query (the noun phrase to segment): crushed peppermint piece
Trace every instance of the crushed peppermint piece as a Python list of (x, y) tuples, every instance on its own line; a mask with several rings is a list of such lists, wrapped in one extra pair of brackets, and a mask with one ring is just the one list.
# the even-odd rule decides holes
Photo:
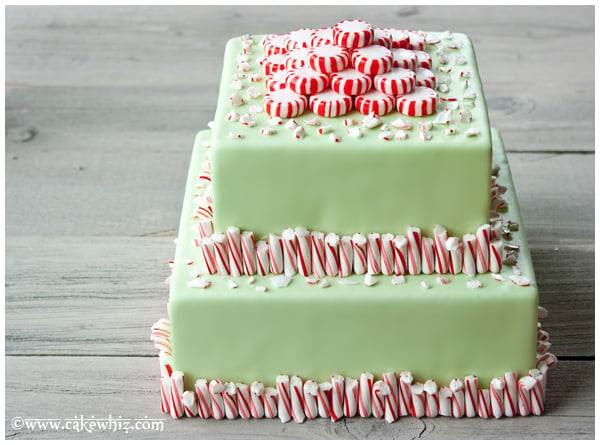
[(320, 288), (327, 288), (331, 286), (331, 284), (327, 279), (323, 279), (320, 285)]
[(330, 125), (325, 125), (327, 126), (323, 126), (318, 129), (318, 133), (321, 134), (325, 134), (330, 133), (333, 129), (334, 128)]
[(412, 128), (412, 125), (405, 119), (401, 117), (399, 117), (390, 123), (391, 126), (398, 129), (403, 130), (407, 130)]
[(256, 105), (250, 105), (249, 110), (252, 113), (258, 114), (256, 113), (261, 113), (264, 111), (262, 106), (254, 104)]
[(380, 139), (388, 141), (392, 139), (392, 134), (390, 131), (380, 132), (379, 137)]
[(321, 121), (317, 118), (315, 116), (315, 118), (307, 120), (306, 119), (304, 120), (305, 124), (312, 126), (319, 126), (321, 125)]
[(261, 96), (262, 93), (257, 88), (253, 87), (249, 87), (246, 93), (249, 99), (255, 99)]
[(230, 279), (228, 281), (228, 286), (231, 290), (232, 289), (238, 288), (238, 284), (234, 281)]
[(297, 139), (301, 139), (306, 136), (306, 132), (304, 128), (305, 127), (299, 126), (293, 130), (293, 136)]
[(423, 287), (425, 289), (430, 289), (432, 288), (431, 284), (425, 281), (421, 281), (420, 283), (421, 287)]
[(435, 34), (431, 33), (426, 36), (425, 40), (428, 45), (435, 45), (440, 43), (441, 41), (441, 39)]
[(356, 121), (353, 119), (344, 119), (343, 122), (344, 125), (347, 126), (352, 126), (356, 125)]
[(237, 111), (233, 110), (232, 110), (228, 113), (227, 118), (227, 120), (236, 122), (239, 121), (240, 117), (240, 115)]
[(232, 94), (229, 99), (231, 105), (234, 106), (240, 106), (244, 104), (244, 100), (242, 94), (238, 93), (240, 92), (236, 92)]
[(543, 319), (548, 317), (548, 310), (541, 306), (538, 306), (538, 319)]
[(441, 275), (440, 275), (436, 277), (436, 281), (440, 284), (444, 285), (449, 283), (450, 281), (448, 278)]
[(424, 131), (428, 131), (432, 129), (433, 127), (433, 123), (430, 121), (422, 121), (420, 122), (419, 123), (419, 130)]
[(521, 270), (518, 266), (514, 265), (512, 268), (513, 274), (516, 275), (522, 275), (522, 271)]
[(241, 124), (250, 127), (254, 127), (256, 124), (256, 122), (252, 115), (248, 113), (241, 116), (240, 115), (239, 121)]
[(482, 287), (482, 283), (480, 281), (476, 280), (468, 280), (466, 284), (466, 287), (470, 289), (480, 288)]
[(397, 275), (399, 276), (394, 276), (391, 280), (391, 281), (393, 285), (397, 285), (406, 283), (406, 279), (405, 276), (401, 275)]
[(247, 278), (249, 279), (247, 280), (249, 284), (253, 284), (256, 280), (255, 277), (251, 276)]
[(285, 128), (290, 129), (288, 130), (293, 130), (297, 128), (298, 126), (297, 122), (293, 119), (291, 119), (285, 124)]
[(320, 280), (318, 278), (312, 277), (307, 277), (306, 279), (306, 283), (310, 285), (314, 285), (319, 283)]
[(438, 114), (435, 119), (433, 123), (437, 125), (449, 125), (453, 117), (453, 111), (449, 109), (445, 109), (445, 110)]
[(209, 287), (212, 283), (205, 277), (200, 277), (187, 283), (188, 287), (199, 288), (205, 289)]
[(465, 56), (457, 56), (455, 60), (455, 64), (458, 65), (465, 65), (467, 62), (467, 60)]
[(242, 89), (243, 89), (243, 84), (241, 80), (237, 79), (233, 81), (232, 81), (230, 85), (230, 87), (234, 90), (238, 91)]
[(428, 141), (432, 139), (433, 135), (433, 133), (429, 131), (422, 131), (420, 132), (420, 136), (424, 141)]
[(335, 143), (339, 143), (341, 141), (341, 137), (335, 133), (331, 133), (329, 137), (330, 141)]
[(394, 138), (397, 140), (404, 140), (408, 138), (408, 134), (403, 130), (399, 130), (396, 134)]
[(382, 124), (382, 122), (380, 118), (375, 113), (371, 112), (371, 113), (364, 117), (361, 122), (361, 125), (368, 129), (372, 129)]
[(477, 99), (477, 96), (475, 92), (466, 92), (464, 96), (463, 95), (463, 100), (473, 101)]
[(472, 122), (472, 115), (471, 111), (467, 110), (464, 110), (459, 113), (461, 123), (468, 123)]
[(362, 132), (360, 128), (361, 127), (353, 127), (348, 129), (348, 135), (352, 137), (358, 138), (362, 137)]
[(293, 276), (289, 275), (277, 275), (274, 277), (270, 278), (270, 280), (274, 286), (274, 287), (279, 288), (287, 287), (291, 281)]
[(491, 277), (495, 280), (500, 282), (504, 281), (504, 277), (501, 274), (491, 273)]
[(519, 229), (519, 223), (514, 221), (507, 221), (507, 228), (511, 231), (518, 231)]
[(370, 287), (376, 284), (377, 283), (377, 279), (372, 275), (367, 273), (368, 274), (365, 274), (364, 282), (365, 286)]
[(448, 136), (456, 134), (456, 129), (452, 127), (448, 128), (445, 128), (442, 132), (443, 135)]
[(525, 276), (521, 275), (512, 275), (511, 274), (510, 279), (514, 284), (525, 287), (531, 285), (533, 281), (529, 278)]
[(474, 128), (470, 128), (464, 132), (467, 137), (474, 137), (479, 135), (479, 131)]
[(272, 127), (264, 127), (266, 128), (261, 128), (261, 134), (263, 135), (270, 136), (274, 134), (275, 132), (274, 128)]
[(260, 74), (258, 73), (252, 73), (251, 75), (250, 73), (249, 80), (252, 82), (257, 82), (261, 81), (262, 78)]
[(257, 286), (256, 289), (257, 292), (263, 292), (263, 293), (267, 291), (268, 289), (267, 287), (263, 286)]
[(243, 136), (240, 134), (232, 132), (228, 132), (230, 133), (228, 135), (230, 139), (241, 139)]

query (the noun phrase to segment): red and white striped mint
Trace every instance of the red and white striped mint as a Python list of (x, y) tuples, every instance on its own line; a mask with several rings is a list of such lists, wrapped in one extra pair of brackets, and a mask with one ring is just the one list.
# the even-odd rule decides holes
[(403, 95), (399, 95), (397, 103), (397, 108), (400, 113), (405, 115), (418, 117), (430, 115), (436, 112), (438, 100), (438, 96), (435, 90), (425, 87), (416, 87), (413, 92)]
[(403, 48), (407, 49), (409, 47), (410, 39), (408, 34), (405, 30), (392, 28), (386, 30), (390, 33), (392, 40), (392, 44), (391, 48), (395, 49), (398, 48)]
[(315, 30), (311, 33), (310, 46), (315, 47), (323, 45), (329, 45), (333, 44), (333, 29), (328, 27), (326, 28), (320, 28)]
[(394, 108), (395, 97), (382, 93), (379, 91), (374, 90), (362, 95), (358, 95), (355, 99), (355, 108), (362, 114), (366, 115), (373, 113), (379, 116), (382, 116), (391, 112)]
[(265, 58), (262, 64), (263, 71), (265, 75), (269, 75), (279, 70), (285, 70), (285, 58), (284, 54), (278, 53), (269, 56)]
[(308, 101), (306, 97), (288, 89), (279, 89), (266, 94), (263, 101), (265, 111), (270, 117), (291, 118), (300, 115), (304, 112), (308, 104)]
[(272, 34), (265, 37), (261, 42), (264, 49), (265, 55), (268, 56), (275, 54), (281, 54), (287, 52), (285, 45), (285, 39), (287, 38), (287, 34), (281, 35), (276, 35)]
[(310, 48), (302, 47), (293, 50), (285, 54), (284, 58), (285, 62), (285, 69), (292, 69), (307, 66), (307, 58)]
[(307, 58), (308, 66), (314, 70), (319, 72), (326, 73), (338, 72), (344, 70), (350, 63), (350, 53), (346, 48), (330, 45), (322, 45), (311, 49), (307, 52)]
[(325, 91), (311, 96), (309, 102), (311, 110), (317, 115), (325, 117), (338, 117), (347, 114), (352, 108), (352, 97), (348, 95), (340, 94), (331, 90), (327, 90)]
[(298, 48), (305, 47), (311, 47), (311, 35), (314, 30), (306, 28), (302, 28), (288, 33), (285, 39), (285, 47), (288, 52)]
[(400, 48), (398, 49), (392, 49), (393, 67), (405, 68), (414, 71), (416, 70), (418, 58), (415, 52), (407, 49)]
[(417, 57), (417, 66), (419, 66), (423, 68), (430, 69), (432, 68), (433, 64), (431, 56), (425, 51), (417, 50), (415, 51), (414, 51)]
[(268, 91), (273, 91), (286, 88), (286, 84), (287, 70), (278, 70), (266, 77), (265, 84)]
[(380, 28), (374, 28), (374, 35), (373, 44), (380, 45), (390, 49), (392, 48), (392, 38), (391, 34), (388, 30)]
[(412, 92), (416, 85), (416, 75), (412, 70), (403, 68), (392, 68), (389, 72), (375, 76), (374, 80), (375, 88), (382, 93), (395, 96)]
[(370, 76), (350, 68), (343, 71), (331, 74), (330, 79), (331, 88), (336, 92), (341, 94), (352, 95), (354, 96), (367, 93), (372, 87), (372, 78)]
[(367, 22), (360, 20), (348, 20), (337, 23), (333, 28), (333, 38), (334, 44), (347, 48), (360, 48), (368, 46), (372, 43), (374, 35), (374, 28)]
[(306, 67), (289, 70), (286, 79), (287, 88), (299, 94), (311, 95), (323, 91), (329, 84), (329, 77), (328, 75), (311, 69)]
[(428, 69), (424, 68), (417, 68), (415, 74), (416, 72), (416, 86), (425, 87), (429, 88), (434, 89), (436, 85), (436, 81), (435, 74)]
[(373, 75), (382, 74), (388, 71), (392, 68), (393, 60), (392, 52), (388, 49), (380, 45), (373, 45), (363, 48), (354, 49), (352, 53), (352, 64), (355, 69), (365, 74)]
[(417, 31), (407, 30), (407, 32), (409, 39), (409, 43), (408, 48), (410, 49), (423, 51), (426, 46), (426, 41), (425, 34), (421, 32)]

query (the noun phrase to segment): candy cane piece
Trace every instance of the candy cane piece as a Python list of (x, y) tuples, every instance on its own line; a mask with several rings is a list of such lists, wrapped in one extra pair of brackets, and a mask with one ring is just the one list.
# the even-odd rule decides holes
[(435, 380), (427, 380), (424, 385), (424, 389), (426, 396), (426, 405), (425, 412), (426, 416), (430, 418), (438, 416), (439, 410), (438, 387)]
[(441, 416), (452, 417), (452, 396), (453, 398), (452, 391), (447, 387), (441, 387), (439, 391), (439, 413)]
[(339, 276), (342, 278), (350, 276), (352, 274), (353, 262), (353, 251), (352, 238), (349, 236), (343, 236), (340, 238), (339, 251)]
[(497, 240), (491, 241), (490, 246), (489, 269), (490, 273), (500, 273), (502, 269), (503, 253), (503, 240)]
[(241, 244), (241, 236), (240, 229), (236, 227), (229, 227), (226, 232), (227, 247), (228, 253), (228, 263), (230, 267), (230, 272), (231, 276), (236, 277), (241, 276), (243, 270)]
[(475, 235), (471, 234), (465, 234), (463, 237), (463, 244), (464, 248), (463, 255), (463, 272), (470, 277), (474, 277), (477, 272), (476, 263), (477, 249), (476, 244), (476, 239)]
[(284, 274), (287, 276), (291, 276), (296, 274), (298, 269), (297, 266), (297, 241), (295, 231), (290, 228), (286, 228), (282, 234), (283, 246)]
[(220, 276), (226, 276), (230, 274), (230, 268), (228, 252), (227, 241), (225, 234), (220, 232), (216, 233), (211, 236), (214, 246), (216, 267), (217, 271)]
[(446, 247), (449, 253), (448, 268), (451, 274), (456, 275), (462, 272), (463, 262), (463, 244), (461, 240), (457, 237), (449, 237), (446, 243)]
[(408, 256), (409, 262), (408, 264), (409, 274), (413, 275), (417, 275), (421, 273), (421, 233), (420, 229), (416, 227), (411, 226), (407, 228), (408, 250)]
[(436, 265), (435, 269), (437, 273), (444, 274), (448, 272), (449, 268), (449, 253), (448, 249), (446, 245), (448, 240), (448, 233), (446, 229), (442, 226), (437, 224), (433, 226), (434, 238), (436, 257)]
[(253, 418), (257, 419), (264, 417), (264, 398), (265, 390), (264, 385), (261, 381), (256, 381), (251, 384), (250, 391), (251, 413)]
[(422, 237), (422, 274), (431, 274), (435, 271), (436, 257), (435, 258), (434, 241), (430, 238), (426, 237)]
[(180, 371), (173, 371), (171, 376), (170, 387), (170, 398), (169, 403), (171, 416), (176, 419), (181, 418), (184, 414), (184, 409), (183, 404), (181, 398), (184, 391), (184, 374)]
[(331, 382), (324, 382), (319, 384), (318, 393), (318, 412), (320, 417), (325, 418), (331, 418), (332, 392), (332, 386)]
[(224, 384), (225, 388), (223, 394), (223, 398), (225, 409), (225, 417), (228, 419), (234, 419), (238, 417), (239, 411), (238, 413), (237, 396), (237, 390), (236, 385), (232, 382), (227, 382)]
[(250, 388), (245, 384), (239, 383), (236, 385), (237, 391), (237, 407), (240, 418), (247, 420), (252, 416), (251, 411), (251, 397)]
[(256, 274), (256, 253), (254, 240), (254, 236), (253, 232), (247, 231), (243, 231), (241, 234), (241, 244), (242, 258), (243, 270), (246, 275), (251, 276)]
[(278, 417), (278, 393), (276, 389), (271, 387), (265, 388), (263, 397), (264, 403), (264, 409), (265, 417), (270, 419)]
[(373, 275), (379, 274), (381, 271), (381, 239), (379, 233), (370, 233), (367, 237), (367, 252), (368, 274)]
[(198, 416), (198, 406), (194, 392), (187, 390), (189, 391), (184, 391), (181, 398), (184, 411), (186, 417), (194, 417)]
[(399, 387), (399, 416), (407, 416), (411, 414), (412, 395), (411, 390), (413, 379), (412, 373), (406, 371), (400, 372)]
[(224, 404), (223, 393), (226, 387), (218, 380), (212, 380), (209, 384), (209, 389), (211, 401), (212, 413), (213, 418), (219, 420), (225, 418), (225, 408)]
[(270, 268), (269, 247), (266, 241), (260, 240), (255, 244), (256, 262), (256, 266), (257, 274), (261, 276), (265, 276), (269, 272)]
[(360, 374), (359, 385), (359, 396), (358, 398), (359, 402), (358, 406), (359, 412), (360, 417), (369, 417), (372, 412), (372, 402), (373, 382), (374, 378), (373, 374), (368, 372), (364, 372)]
[(411, 386), (412, 402), (412, 416), (416, 418), (420, 418), (425, 415), (426, 395), (424, 392), (424, 386), (421, 382), (417, 382)]
[(482, 389), (478, 391), (478, 416), (481, 418), (489, 418), (491, 414), (491, 410), (490, 391), (489, 389)]
[(214, 252), (214, 244), (212, 238), (201, 238), (201, 245), (203, 264), (205, 269), (207, 273), (212, 275), (217, 271), (216, 266), (216, 262)]
[(198, 402), (199, 416), (203, 419), (207, 419), (212, 416), (211, 397), (209, 389), (209, 385), (206, 379), (197, 379), (194, 385)]
[(347, 418), (355, 417), (357, 413), (358, 408), (359, 392), (359, 384), (358, 380), (348, 377), (345, 380), (345, 386), (344, 409), (344, 416)]
[(455, 377), (450, 383), (450, 389), (452, 392), (452, 416), (456, 418), (463, 417), (464, 413), (464, 402), (465, 400), (464, 385), (463, 381)]
[(299, 273), (303, 276), (306, 277), (310, 276), (312, 269), (311, 234), (305, 227), (296, 227), (294, 231), (297, 241), (297, 265)]
[(333, 375), (331, 383), (332, 387), (331, 396), (331, 419), (334, 423), (341, 418), (344, 414), (343, 410), (344, 404), (344, 386), (345, 382), (344, 378), (340, 375)]
[(170, 377), (163, 376), (160, 380), (161, 398), (161, 409), (163, 413), (170, 413), (170, 399), (171, 391), (170, 384), (171, 380)]
[(380, 380), (374, 383), (372, 389), (372, 413), (374, 417), (380, 419), (385, 416), (385, 402), (388, 397), (390, 393), (389, 386), (384, 382)]
[(501, 378), (493, 378), (490, 384), (490, 390), (491, 408), (493, 416), (498, 419), (503, 416), (504, 412), (504, 399), (505, 381)]
[(389, 424), (397, 420), (399, 416), (399, 387), (398, 380), (397, 376), (395, 372), (389, 372), (383, 374), (383, 381), (388, 385), (390, 392), (386, 397), (385, 402), (385, 419)]
[(326, 272), (328, 276), (333, 277), (337, 276), (339, 272), (339, 235), (333, 233), (329, 233), (325, 238), (325, 246), (326, 268)]
[(539, 415), (543, 414), (545, 401), (544, 400), (544, 379), (545, 377), (543, 373), (537, 369), (533, 369), (528, 373), (536, 382), (531, 391), (531, 410), (532, 414), (540, 416)]
[(305, 420), (304, 404), (303, 389), (303, 383), (300, 377), (296, 376), (292, 376), (290, 380), (291, 403), (292, 411), (292, 417), (296, 423), (303, 423)]
[(508, 417), (513, 417), (517, 415), (518, 411), (518, 390), (517, 373), (513, 371), (514, 372), (506, 372), (504, 375), (505, 388), (504, 391), (504, 415)]
[(325, 268), (326, 264), (325, 253), (325, 236), (322, 232), (314, 231), (311, 234), (312, 256), (312, 271), (314, 275), (317, 279), (322, 279), (326, 274)]
[(407, 255), (408, 249), (408, 242), (405, 236), (399, 235), (394, 238), (394, 270), (396, 275), (404, 275), (408, 274), (408, 259)]
[(367, 239), (361, 232), (354, 234), (352, 239), (353, 243), (354, 268), (354, 272), (358, 275), (366, 274), (368, 268), (367, 257)]
[(282, 423), (286, 423), (290, 421), (292, 417), (291, 395), (290, 392), (290, 378), (286, 375), (280, 374), (276, 379), (277, 390), (278, 396), (278, 415)]
[(530, 392), (536, 385), (536, 380), (530, 376), (525, 376), (520, 378), (518, 382), (518, 411), (520, 416), (527, 416), (531, 414), (531, 396)]
[(270, 269), (271, 273), (275, 274), (279, 274), (283, 273), (284, 262), (283, 257), (283, 243), (281, 238), (277, 235), (270, 233), (268, 246), (269, 246), (269, 261)]
[(381, 235), (381, 273), (384, 275), (390, 275), (394, 274), (394, 236), (390, 233), (385, 233)]
[(303, 387), (304, 409), (305, 414), (308, 419), (315, 419), (319, 415), (318, 406), (318, 398), (319, 386), (314, 380), (310, 380), (305, 382)]
[(490, 240), (490, 232), (491, 228), (489, 224), (483, 224), (476, 230), (477, 251), (476, 264), (478, 273), (486, 273), (489, 268)]
[(466, 417), (475, 417), (477, 414), (478, 378), (472, 375), (467, 375), (465, 378), (465, 411)]

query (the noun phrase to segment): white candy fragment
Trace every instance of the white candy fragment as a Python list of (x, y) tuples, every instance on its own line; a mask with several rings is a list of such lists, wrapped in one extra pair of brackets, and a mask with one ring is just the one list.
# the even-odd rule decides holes
[(400, 117), (391, 122), (390, 125), (394, 127), (395, 128), (402, 130), (407, 130), (412, 128), (412, 125), (405, 119), (401, 117)]
[(241, 80), (237, 79), (233, 81), (232, 82), (230, 85), (232, 89), (238, 91), (242, 89), (243, 89), (243, 84)]
[(532, 284), (532, 280), (529, 278), (525, 276), (521, 275), (512, 275), (511, 274), (510, 279), (513, 283), (518, 285), (521, 286), (529, 286)]
[(436, 281), (440, 284), (445, 285), (449, 283), (450, 281), (448, 278), (440, 275), (436, 277)]
[(428, 131), (432, 129), (433, 127), (433, 122), (431, 121), (422, 121), (420, 122), (419, 123), (419, 129), (422, 131)]
[(500, 274), (491, 273), (491, 277), (495, 280), (500, 282), (504, 281), (504, 277)]
[(254, 127), (256, 124), (256, 122), (252, 115), (248, 113), (241, 116), (240, 115), (239, 121), (241, 124), (250, 127)]
[(538, 309), (538, 319), (542, 319), (547, 318), (548, 314), (548, 310), (543, 307), (539, 306)]
[(515, 265), (512, 267), (512, 271), (514, 275), (522, 275), (522, 273), (519, 267)]
[(463, 100), (467, 100), (472, 101), (476, 100), (477, 96), (475, 92), (466, 92), (464, 96), (463, 95)]
[(329, 136), (330, 141), (336, 143), (340, 142), (341, 141), (341, 137), (335, 133), (331, 133)]
[(357, 122), (353, 119), (344, 119), (343, 122), (344, 125), (347, 126), (354, 126), (356, 123)]
[(449, 92), (449, 86), (446, 84), (440, 84), (435, 88), (441, 93), (445, 93)]
[(247, 278), (249, 279), (247, 280), (249, 284), (253, 284), (256, 280), (255, 277), (251, 276)]
[(423, 141), (428, 141), (432, 139), (433, 135), (432, 132), (428, 131), (421, 131), (420, 134), (421, 139), (425, 140)]
[(451, 122), (453, 115), (452, 111), (448, 109), (446, 109), (437, 115), (434, 121), (434, 124), (439, 125), (447, 125)]
[(291, 130), (293, 130), (297, 128), (298, 126), (297, 122), (293, 119), (291, 119), (285, 124), (285, 128)]
[(348, 129), (348, 135), (352, 137), (359, 138), (362, 136), (362, 132), (360, 128), (361, 127), (353, 127)]
[(472, 115), (471, 111), (467, 110), (464, 110), (459, 113), (460, 117), (460, 122), (463, 123), (468, 123), (472, 122)]
[(232, 289), (238, 288), (238, 284), (234, 281), (230, 279), (228, 281), (228, 286), (231, 290)]
[(399, 140), (404, 140), (408, 138), (408, 134), (403, 130), (399, 130), (394, 137), (394, 139)]
[(370, 287), (376, 284), (377, 283), (377, 279), (373, 276), (370, 274), (366, 274), (364, 280), (365, 286)]
[(315, 116), (315, 118), (307, 120), (306, 119), (304, 120), (305, 124), (312, 126), (319, 126), (321, 125), (321, 121), (317, 118)]
[(306, 132), (304, 128), (304, 127), (299, 126), (293, 130), (293, 136), (297, 139), (301, 139), (306, 136)]
[(399, 276), (394, 276), (391, 280), (391, 281), (393, 285), (397, 285), (406, 283), (406, 279), (405, 276), (401, 275), (397, 275)]
[(233, 106), (238, 106), (243, 105), (244, 101), (242, 94), (238, 93), (240, 92), (234, 92), (230, 98), (230, 104)]
[(194, 280), (188, 282), (188, 287), (205, 289), (211, 285), (211, 282), (205, 277), (201, 277)]
[(231, 139), (242, 139), (243, 136), (242, 135), (238, 133), (234, 133), (232, 130), (230, 133), (229, 131), (228, 137)]
[(326, 279), (323, 279), (323, 280), (320, 285), (321, 288), (327, 288), (331, 286), (330, 282)]
[(249, 87), (246, 94), (251, 99), (255, 99), (261, 96), (262, 93), (257, 88), (253, 87)]
[(428, 45), (435, 45), (439, 43), (440, 43), (441, 39), (435, 34), (433, 34), (431, 33), (426, 36), (425, 40)]
[(264, 286), (257, 286), (256, 289), (257, 292), (263, 292), (263, 293), (267, 291), (268, 289)]
[(275, 288), (283, 288), (288, 286), (292, 279), (292, 275), (278, 275), (269, 279)]
[(207, 127), (210, 129), (213, 129), (214, 125), (214, 121), (210, 121), (207, 123)]
[(268, 121), (270, 125), (280, 125), (282, 124), (282, 120), (280, 117), (276, 116), (274, 117), (273, 117)]
[(261, 128), (261, 135), (270, 136), (274, 134), (275, 132), (274, 128), (272, 127), (264, 127), (266, 128)]
[(388, 141), (392, 139), (392, 133), (388, 131), (387, 131), (379, 133), (379, 137), (380, 139)]
[(234, 110), (232, 110), (228, 113), (227, 118), (227, 120), (230, 121), (236, 122), (240, 120), (240, 116), (239, 113)]
[(319, 283), (320, 280), (314, 277), (307, 277), (306, 279), (306, 283), (310, 285), (314, 285)]
[(476, 280), (468, 280), (466, 284), (467, 288), (471, 289), (480, 288), (482, 287), (482, 283), (480, 281)]
[(456, 134), (457, 131), (456, 128), (452, 127), (448, 128), (443, 129), (442, 134), (446, 136), (450, 136)]
[(464, 132), (467, 137), (474, 137), (479, 135), (479, 131), (474, 128), (470, 128)]
[(322, 127), (318, 129), (318, 133), (321, 134), (325, 134), (329, 133), (333, 131), (333, 127), (330, 125), (325, 125), (327, 126), (322, 126)]
[(368, 114), (370, 115), (365, 116), (361, 122), (361, 125), (368, 129), (372, 129), (382, 124), (382, 120), (378, 116), (373, 113)]
[(256, 114), (264, 112), (263, 111), (263, 107), (259, 105), (254, 104), (249, 107), (249, 111), (252, 113)]
[(429, 285), (429, 283), (425, 281), (421, 281), (420, 283), (421, 287), (423, 287), (425, 289), (431, 289), (432, 287), (430, 283)]
[(258, 73), (253, 73), (249, 76), (249, 80), (252, 82), (259, 82), (261, 79), (261, 75)]
[(457, 56), (455, 62), (456, 65), (465, 65), (467, 62), (467, 58), (464, 56)]

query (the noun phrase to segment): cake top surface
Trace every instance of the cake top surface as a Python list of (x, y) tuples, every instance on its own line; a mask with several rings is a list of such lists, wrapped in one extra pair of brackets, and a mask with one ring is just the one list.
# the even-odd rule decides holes
[[(321, 149), (361, 149), (378, 144), (386, 144), (390, 149), (408, 147), (467, 148), (491, 150), (490, 127), (485, 99), (472, 43), (468, 35), (446, 31), (430, 33), (392, 29), (373, 28), (375, 38), (370, 45), (359, 48), (347, 48), (332, 42), (332, 28), (296, 30), (284, 35), (247, 35), (231, 39), (226, 46), (223, 71), (213, 128), (212, 149), (248, 147), (257, 148), (275, 146), (290, 150), (313, 147)], [(340, 38), (337, 43), (352, 45)]]

